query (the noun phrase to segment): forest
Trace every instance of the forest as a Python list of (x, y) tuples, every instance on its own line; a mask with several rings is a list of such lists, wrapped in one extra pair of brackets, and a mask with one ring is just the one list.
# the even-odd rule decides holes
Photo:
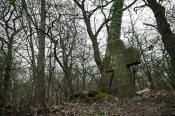
[(175, 0), (0, 0), (0, 116), (175, 116)]

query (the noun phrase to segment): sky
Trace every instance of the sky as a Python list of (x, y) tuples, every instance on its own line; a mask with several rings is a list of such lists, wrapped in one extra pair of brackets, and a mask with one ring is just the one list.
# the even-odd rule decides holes
[(172, 0), (172, 1), (175, 6), (175, 0)]

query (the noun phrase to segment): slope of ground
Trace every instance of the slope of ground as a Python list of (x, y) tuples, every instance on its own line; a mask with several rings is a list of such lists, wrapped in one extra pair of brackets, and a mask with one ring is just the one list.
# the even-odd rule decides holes
[(43, 110), (42, 108), (38, 108), (34, 109), (27, 114), (30, 116), (36, 116), (43, 115), (45, 111), (45, 115), (50, 116), (175, 116), (175, 92), (159, 91), (148, 91), (140, 94), (136, 97), (130, 100), (120, 100), (116, 97), (112, 96), (108, 96), (101, 99), (95, 102), (84, 103), (80, 102), (69, 103), (65, 103), (61, 105), (51, 107)]

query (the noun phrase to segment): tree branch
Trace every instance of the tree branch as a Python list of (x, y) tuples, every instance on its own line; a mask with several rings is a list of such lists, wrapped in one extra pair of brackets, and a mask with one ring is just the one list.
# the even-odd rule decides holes
[(105, 24), (106, 24), (112, 19), (108, 19), (104, 21), (100, 26), (95, 34), (95, 37), (97, 37), (99, 33)]
[(143, 23), (144, 25), (153, 27), (154, 28), (157, 30), (158, 29), (156, 25), (145, 23)]
[(136, 0), (134, 0), (130, 5), (126, 6), (123, 10), (124, 11), (128, 9), (138, 1)]

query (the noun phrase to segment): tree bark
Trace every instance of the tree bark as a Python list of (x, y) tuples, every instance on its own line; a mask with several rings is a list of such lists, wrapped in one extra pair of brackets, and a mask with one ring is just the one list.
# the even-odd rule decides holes
[(8, 102), (8, 101), (10, 97), (10, 92), (9, 92), (11, 88), (11, 75), (12, 61), (12, 52), (13, 38), (9, 38), (9, 42), (7, 46), (8, 46), (8, 50), (6, 55), (5, 58), (5, 71), (4, 80), (3, 95), (4, 99)]
[(45, 28), (46, 22), (46, 12), (45, 8), (46, 2), (45, 0), (40, 0), (41, 6), (41, 10), (40, 17), (41, 19), (39, 28), (38, 33), (38, 38), (39, 48), (37, 60), (37, 75), (35, 80), (36, 82), (35, 81), (34, 94), (34, 105), (39, 106), (44, 106), (45, 104), (45, 33), (44, 35), (45, 30), (46, 26)]
[[(165, 7), (164, 7), (155, 0), (147, 0), (147, 3), (149, 7), (150, 7), (154, 14), (157, 24), (158, 30), (161, 36), (162, 36), (162, 40), (167, 51), (171, 59), (171, 63), (175, 74), (175, 35), (171, 30), (170, 26), (165, 15)], [(175, 83), (175, 78), (174, 81)]]

